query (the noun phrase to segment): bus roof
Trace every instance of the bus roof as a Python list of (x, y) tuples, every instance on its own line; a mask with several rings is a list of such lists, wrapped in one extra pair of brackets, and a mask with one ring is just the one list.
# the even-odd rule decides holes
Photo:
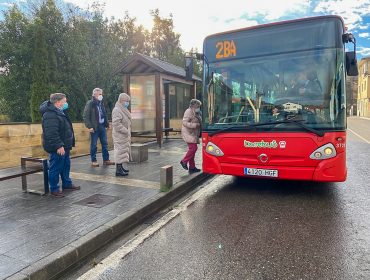
[(299, 22), (310, 21), (322, 19), (333, 18), (339, 19), (342, 23), (344, 30), (344, 22), (342, 17), (335, 15), (324, 15), (326, 16), (321, 16), (311, 17), (301, 18), (292, 20), (288, 20), (270, 23), (257, 25), (244, 28), (236, 29), (223, 32), (221, 32), (209, 35), (204, 39), (204, 41), (210, 38), (228, 34), (232, 33), (236, 33), (241, 31), (252, 30), (256, 29), (269, 27), (278, 25), (282, 25), (290, 23)]

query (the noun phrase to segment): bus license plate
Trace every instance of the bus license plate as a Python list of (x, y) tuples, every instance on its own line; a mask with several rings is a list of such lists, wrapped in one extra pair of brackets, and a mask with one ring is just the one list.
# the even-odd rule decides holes
[(254, 176), (271, 177), (278, 177), (278, 170), (263, 169), (249, 168), (244, 168), (244, 173), (245, 175)]

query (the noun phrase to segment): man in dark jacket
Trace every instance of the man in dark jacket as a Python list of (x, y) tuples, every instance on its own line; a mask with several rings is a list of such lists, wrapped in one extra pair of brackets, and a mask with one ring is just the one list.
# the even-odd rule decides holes
[(108, 144), (107, 137), (106, 129), (109, 128), (109, 124), (105, 108), (103, 102), (103, 90), (99, 88), (95, 88), (92, 95), (92, 99), (87, 102), (84, 109), (83, 118), (86, 126), (89, 130), (90, 134), (90, 143), (91, 167), (98, 167), (99, 165), (96, 158), (97, 148), (97, 142), (99, 137), (102, 148), (103, 164), (106, 165), (114, 165), (115, 163), (109, 160)]
[(75, 145), (74, 131), (70, 120), (65, 111), (68, 107), (68, 105), (65, 94), (61, 93), (54, 93), (50, 95), (50, 100), (42, 103), (40, 107), (40, 111), (42, 115), (43, 143), (44, 150), (49, 153), (49, 182), (51, 195), (58, 197), (64, 197), (63, 192), (59, 190), (59, 174), (61, 177), (63, 190), (77, 190), (81, 187), (73, 185), (70, 175), (70, 151)]

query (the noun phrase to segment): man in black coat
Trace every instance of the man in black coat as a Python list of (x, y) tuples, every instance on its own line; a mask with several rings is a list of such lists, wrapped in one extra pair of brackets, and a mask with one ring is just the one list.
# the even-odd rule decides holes
[(61, 177), (63, 190), (79, 190), (81, 187), (73, 185), (70, 175), (70, 151), (75, 145), (74, 131), (70, 119), (65, 111), (68, 107), (66, 95), (62, 93), (54, 93), (50, 95), (50, 100), (42, 103), (40, 107), (40, 111), (42, 115), (43, 143), (44, 150), (49, 153), (49, 182), (51, 195), (58, 197), (64, 197), (63, 192), (59, 190), (59, 176)]

